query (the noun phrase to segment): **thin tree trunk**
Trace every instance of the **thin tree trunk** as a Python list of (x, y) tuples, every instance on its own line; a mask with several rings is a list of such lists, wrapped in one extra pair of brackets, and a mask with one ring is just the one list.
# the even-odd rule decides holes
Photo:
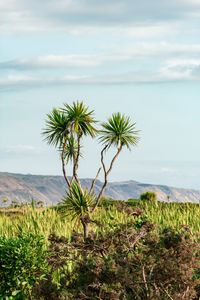
[(96, 176), (93, 180), (90, 188), (90, 193), (94, 190), (94, 186), (95, 186), (97, 180), (102, 168), (100, 167), (97, 172)]
[(89, 226), (87, 222), (85, 222), (82, 218), (81, 221), (83, 227), (83, 231), (84, 241), (86, 241), (89, 235)]
[(77, 172), (79, 163), (80, 151), (80, 146), (81, 148), (80, 143), (81, 135), (78, 135), (77, 142), (78, 146), (77, 155), (74, 156), (74, 161), (73, 172), (73, 176), (78, 183), (80, 184), (80, 182), (78, 178)]
[(101, 152), (101, 162), (103, 167), (104, 173), (104, 183), (100, 191), (95, 204), (92, 210), (93, 213), (94, 211), (99, 204), (99, 203), (104, 192), (108, 182), (108, 176), (112, 169), (114, 163), (120, 153), (122, 149), (122, 144), (121, 144), (118, 149), (117, 152), (113, 158), (110, 164), (108, 171), (106, 169), (104, 161), (104, 151), (107, 149), (108, 145), (105, 146)]
[(63, 145), (62, 151), (61, 153), (62, 167), (63, 174), (66, 182), (67, 182), (68, 187), (69, 189), (71, 185), (70, 182), (67, 177), (65, 167), (65, 162), (64, 157), (65, 145), (67, 140), (67, 136), (64, 140)]

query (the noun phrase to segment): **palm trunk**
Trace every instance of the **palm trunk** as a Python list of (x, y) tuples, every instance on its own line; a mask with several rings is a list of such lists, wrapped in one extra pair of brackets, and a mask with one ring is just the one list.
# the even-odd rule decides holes
[(101, 162), (103, 167), (104, 173), (104, 182), (102, 187), (100, 191), (95, 204), (92, 210), (93, 213), (95, 209), (96, 209), (100, 202), (102, 196), (104, 192), (108, 182), (108, 178), (109, 174), (111, 171), (113, 167), (113, 165), (115, 161), (119, 155), (122, 149), (122, 143), (117, 150), (117, 152), (113, 158), (110, 164), (108, 171), (106, 169), (104, 161), (104, 153), (108, 146), (106, 145), (101, 152)]
[(71, 185), (70, 182), (67, 177), (65, 167), (65, 163), (64, 156), (65, 146), (67, 139), (67, 137), (64, 139), (63, 146), (61, 154), (62, 168), (63, 174), (66, 182), (67, 182), (68, 187), (69, 189)]
[(81, 148), (80, 143), (81, 135), (78, 135), (77, 142), (78, 146), (77, 155), (74, 155), (74, 161), (73, 172), (73, 176), (78, 183), (80, 184), (80, 182), (78, 178), (77, 172), (79, 163), (80, 151), (80, 146)]
[(94, 189), (96, 182), (101, 171), (101, 167), (100, 167), (97, 172), (96, 176), (93, 180), (90, 188), (90, 193), (92, 193)]
[(81, 222), (83, 227), (83, 231), (84, 241), (86, 241), (89, 235), (89, 224), (85, 221), (82, 219), (81, 218)]

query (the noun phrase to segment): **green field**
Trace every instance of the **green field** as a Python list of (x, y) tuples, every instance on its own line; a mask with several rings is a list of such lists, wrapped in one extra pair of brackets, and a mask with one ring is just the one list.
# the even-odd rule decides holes
[[(48, 236), (53, 233), (60, 236), (65, 236), (69, 241), (73, 230), (81, 231), (80, 225), (75, 222), (71, 221), (70, 217), (65, 214), (62, 210), (57, 207), (47, 208), (37, 208), (25, 206), (21, 208), (3, 209), (0, 210), (0, 235), (8, 237), (15, 236), (20, 232), (32, 232), (44, 235), (47, 240)], [(158, 231), (162, 230), (163, 228), (170, 227), (179, 230), (184, 226), (188, 226), (192, 234), (197, 238), (200, 236), (200, 204), (184, 203), (165, 203), (161, 202), (149, 203), (145, 201), (130, 200), (127, 206), (135, 209), (139, 208), (143, 210), (143, 215), (141, 219), (147, 218), (151, 222), (155, 224)], [(94, 214), (93, 219), (98, 221), (103, 225), (100, 227), (92, 224), (92, 230), (96, 232), (110, 230), (120, 223), (125, 224), (136, 218), (128, 213), (123, 212), (127, 209), (123, 205), (120, 207), (122, 202), (114, 201), (108, 202), (108, 204), (99, 208)]]
[(72, 221), (64, 206), (44, 208), (39, 208), (29, 205), (13, 208), (1, 208), (0, 213), (0, 300), (43, 300), (48, 299), (73, 300), (77, 299), (106, 300), (169, 300), (199, 300), (200, 294), (200, 251), (199, 247), (200, 229), (200, 205), (189, 203), (165, 203), (154, 201), (131, 200), (127, 202), (110, 200), (105, 199), (100, 207), (95, 211), (89, 224), (89, 236), (88, 240), (83, 240), (83, 229), (78, 219)]

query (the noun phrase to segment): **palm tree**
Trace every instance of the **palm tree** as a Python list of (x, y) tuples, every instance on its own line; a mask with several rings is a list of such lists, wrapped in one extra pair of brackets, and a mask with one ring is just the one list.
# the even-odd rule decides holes
[[(64, 104), (64, 108), (59, 108), (61, 109), (54, 108), (50, 114), (47, 114), (46, 126), (44, 130), (43, 129), (43, 134), (47, 143), (56, 147), (59, 149), (61, 156), (63, 174), (69, 188), (73, 179), (80, 183), (78, 179), (77, 173), (78, 165), (81, 154), (81, 138), (88, 135), (94, 137), (97, 131), (94, 125), (96, 121), (93, 116), (93, 111), (89, 111), (88, 107), (82, 102), (76, 101), (72, 105)], [(65, 166), (69, 161), (73, 161), (73, 170), (72, 181), (70, 182), (66, 174)]]
[(82, 223), (84, 235), (84, 239), (85, 241), (88, 237), (88, 226), (91, 220), (90, 217), (90, 212), (91, 208), (94, 204), (95, 200), (95, 196), (88, 191), (88, 189), (83, 190), (79, 184), (76, 180), (74, 180), (71, 185), (70, 189), (67, 193), (62, 202), (63, 206), (66, 208), (67, 214), (72, 218), (70, 219), (75, 220)]
[(42, 133), (45, 137), (45, 139), (47, 143), (56, 147), (59, 149), (61, 157), (63, 174), (68, 186), (69, 187), (70, 187), (70, 183), (68, 178), (67, 177), (65, 169), (65, 162), (66, 152), (65, 154), (67, 140), (69, 139), (69, 121), (66, 115), (60, 109), (54, 108), (51, 113), (47, 114), (46, 126)]
[[(88, 235), (88, 226), (91, 221), (90, 216), (94, 211), (98, 205), (100, 201), (108, 182), (108, 177), (116, 160), (124, 147), (128, 148), (130, 151), (132, 146), (136, 146), (138, 142), (138, 132), (135, 128), (136, 123), (131, 123), (130, 118), (120, 113), (116, 113), (111, 116), (108, 121), (102, 124), (102, 129), (98, 131), (95, 127), (96, 121), (93, 115), (93, 111), (90, 111), (86, 105), (82, 102), (77, 101), (72, 103), (72, 105), (64, 104), (64, 107), (59, 109), (54, 108), (51, 113), (47, 115), (46, 126), (43, 133), (48, 144), (52, 145), (58, 148), (61, 156), (63, 173), (68, 186), (68, 190), (66, 196), (63, 201), (66, 208), (71, 217), (79, 220), (82, 224), (84, 232), (84, 239), (87, 239)], [(84, 136), (89, 136), (93, 138), (98, 132), (100, 135), (99, 139), (103, 146), (101, 153), (101, 167), (98, 171), (96, 176), (93, 181), (90, 189), (83, 189), (77, 175), (77, 171), (81, 154), (81, 141)], [(94, 190), (95, 183), (102, 168), (104, 173), (104, 182), (98, 195), (94, 196), (93, 190)], [(117, 148), (116, 152), (109, 165), (107, 167), (104, 161), (105, 152), (113, 146)], [(71, 182), (67, 177), (65, 169), (65, 166), (70, 160), (73, 165), (73, 172)]]
[(74, 151), (73, 158), (73, 174), (72, 181), (74, 177), (78, 183), (78, 179), (77, 172), (79, 162), (81, 145), (81, 138), (88, 135), (92, 137), (92, 138), (96, 135), (97, 131), (97, 129), (93, 125), (97, 122), (96, 121), (93, 116), (94, 111), (89, 111), (89, 108), (82, 102), (76, 101), (78, 102), (73, 102), (72, 106), (68, 104), (64, 104), (64, 109), (63, 107), (62, 111), (67, 117), (71, 137), (75, 142), (77, 146), (77, 151)]
[[(99, 140), (104, 146), (101, 152), (101, 163), (103, 168), (104, 174), (104, 182), (102, 187), (97, 197), (96, 202), (92, 210), (93, 212), (98, 205), (100, 201), (108, 182), (108, 177), (113, 167), (114, 163), (122, 150), (125, 147), (131, 150), (131, 146), (136, 146), (139, 140), (138, 135), (139, 131), (135, 129), (136, 123), (131, 123), (130, 118), (118, 112), (113, 114), (108, 120), (108, 121), (102, 124), (102, 130), (100, 130), (100, 135)], [(104, 160), (104, 153), (112, 146), (117, 148), (116, 153), (110, 163), (109, 167), (107, 169)]]

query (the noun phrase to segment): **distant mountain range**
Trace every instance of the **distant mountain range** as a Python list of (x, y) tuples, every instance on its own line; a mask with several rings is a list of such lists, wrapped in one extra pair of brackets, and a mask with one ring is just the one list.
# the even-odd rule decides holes
[[(62, 176), (30, 175), (16, 174), (0, 172), (0, 206), (3, 206), (3, 199), (7, 198), (8, 200), (7, 205), (13, 200), (17, 200), (20, 202), (29, 202), (33, 199), (37, 201), (43, 201), (47, 205), (55, 204), (59, 202), (65, 193), (66, 188), (66, 184)], [(200, 203), (200, 191), (198, 190), (177, 188), (160, 185), (146, 184), (130, 180), (131, 181), (113, 182), (109, 183), (105, 192), (106, 196), (120, 200), (126, 200), (130, 198), (138, 198), (143, 193), (147, 191), (152, 191), (156, 193), (159, 200), (161, 201), (165, 201), (169, 200), (175, 202), (189, 202)], [(85, 187), (91, 185), (91, 179), (82, 179), (82, 185)], [(102, 184), (101, 181), (97, 181), (95, 190), (96, 192), (100, 189)]]

